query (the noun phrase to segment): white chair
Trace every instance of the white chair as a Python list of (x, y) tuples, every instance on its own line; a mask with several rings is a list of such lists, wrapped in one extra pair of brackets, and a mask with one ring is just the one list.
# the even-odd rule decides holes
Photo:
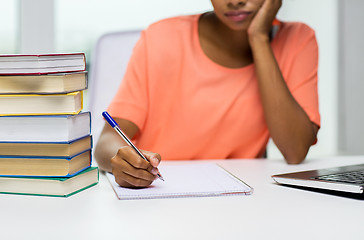
[(89, 78), (89, 89), (88, 93), (89, 103), (89, 108), (91, 112), (92, 120), (91, 124), (92, 128), (92, 133), (95, 146), (104, 125), (104, 121), (102, 117), (101, 113), (106, 110), (117, 90), (123, 77), (130, 57), (134, 46), (140, 36), (140, 31), (129, 31), (123, 32), (108, 33), (100, 37), (97, 42), (93, 52)]

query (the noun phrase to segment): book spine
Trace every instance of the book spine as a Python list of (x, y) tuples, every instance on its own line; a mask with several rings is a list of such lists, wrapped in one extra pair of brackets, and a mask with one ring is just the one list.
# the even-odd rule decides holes
[(4, 158), (11, 159), (30, 159), (28, 160), (37, 159), (55, 159), (71, 161), (74, 158), (84, 153), (92, 150), (92, 148), (89, 148), (82, 151), (71, 156), (49, 156), (35, 155), (37, 156), (29, 155), (25, 155), (27, 156), (21, 155), (0, 155), (0, 159)]
[[(0, 160), (4, 159), (5, 164), (11, 163), (12, 159), (20, 159), (12, 166), (5, 166), (9, 170), (2, 169), (3, 173), (12, 173), (13, 175), (1, 175), (0, 176), (6, 177), (25, 178), (71, 178), (90, 168), (92, 164), (92, 153), (93, 141), (91, 135), (91, 112), (81, 112), (84, 106), (83, 97), (83, 88), (79, 91), (69, 92), (58, 92), (35, 94), (25, 90), (23, 94), (8, 94), (0, 95), (0, 101), (2, 97), (9, 97), (6, 101), (9, 105), (9, 108), (4, 108), (4, 112), (0, 112), (0, 127), (3, 119), (7, 125), (4, 129), (4, 137), (0, 143), (51, 143), (68, 144), (87, 137), (91, 137), (86, 150), (84, 150), (71, 156), (33, 156), (29, 155), (21, 156), (11, 155), (13, 156), (0, 155)], [(36, 75), (85, 73), (85, 89), (87, 89), (88, 83), (86, 68), (86, 59), (84, 53), (68, 53), (64, 54), (12, 55), (0, 55), (0, 65), (2, 61), (4, 69), (0, 72), (0, 76), (8, 75), (13, 76)], [(29, 123), (30, 117), (35, 126), (40, 126), (46, 122), (45, 118), (50, 118), (49, 123), (59, 127), (64, 127), (64, 130), (57, 131), (61, 136), (51, 136), (55, 139), (45, 139), (45, 135), (49, 135), (49, 126), (43, 128), (45, 133), (40, 133), (39, 138), (34, 137), (34, 130), (26, 132), (29, 134), (23, 139), (16, 139), (20, 136), (5, 133), (14, 129), (23, 121)], [(22, 96), (27, 101), (31, 99), (38, 101), (35, 96), (50, 103), (57, 100), (56, 95), (73, 95), (73, 100), (74, 106), (70, 105), (60, 105), (65, 108), (56, 109), (53, 105), (46, 105), (41, 109), (35, 104), (31, 105), (34, 111), (29, 113), (27, 108), (19, 107), (17, 112), (12, 106), (19, 106), (15, 101), (19, 100), (18, 96)], [(41, 162), (42, 168), (32, 172), (27, 170), (38, 166), (35, 161), (32, 166), (30, 162), (36, 159)], [(42, 163), (50, 158), (48, 164), (55, 169), (61, 166), (61, 171), (48, 171), (48, 166)], [(76, 124), (72, 125), (73, 122), (77, 122), (77, 134), (69, 135), (70, 124), (75, 128)], [(18, 58), (19, 56), (24, 58), (19, 58), (19, 64), (10, 62), (12, 58)], [(73, 121), (77, 118), (85, 114), (88, 114), (88, 122), (83, 118)], [(57, 174), (68, 173), (65, 175), (60, 176), (52, 175), (39, 175), (44, 173)], [(63, 168), (63, 162), (60, 162), (56, 159), (68, 161), (67, 167)], [(53, 56), (68, 56), (75, 56), (77, 57), (53, 58)], [(28, 163), (29, 159), (29, 164), (28, 168), (23, 168), (23, 162)], [(98, 181), (89, 186), (86, 186), (78, 191), (85, 189), (98, 183)], [(40, 173), (37, 175), (22, 175), (28, 173)], [(8, 140), (4, 140), (9, 136), (15, 139)], [(66, 118), (66, 121), (58, 120), (58, 118)], [(23, 69), (16, 68), (23, 65)], [(13, 119), (5, 119), (9, 117), (15, 118)], [(85, 127), (86, 121), (89, 127)], [(68, 62), (63, 62), (64, 58)], [(16, 164), (20, 164), (19, 169)], [(72, 170), (68, 169), (72, 165)], [(19, 175), (14, 175), (15, 173), (19, 173)], [(49, 64), (51, 60), (53, 64)]]
[(86, 69), (86, 61), (85, 54), (83, 53), (64, 53), (60, 54), (10, 54), (0, 55), (0, 63), (2, 62), (7, 63), (6, 58), (10, 60), (7, 61), (11, 61), (11, 59), (15, 59), (21, 57), (32, 57), (37, 58), (37, 62), (40, 62), (40, 59), (45, 57), (66, 56), (79, 56), (81, 57), (83, 62), (82, 65), (78, 66), (71, 66), (75, 69), (69, 70), (64, 69), (50, 70), (30, 70), (26, 71), (25, 68), (21, 71), (10, 71), (3, 70), (5, 71), (0, 71), (0, 75), (37, 75), (53, 74), (60, 73), (69, 73), (85, 71)]

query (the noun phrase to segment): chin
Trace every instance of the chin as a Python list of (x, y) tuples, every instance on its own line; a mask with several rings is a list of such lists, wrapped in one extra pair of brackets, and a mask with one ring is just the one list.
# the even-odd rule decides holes
[(247, 31), (249, 26), (248, 27), (245, 23), (244, 25), (226, 25), (227, 27), (233, 31)]
[(247, 31), (249, 27), (250, 23), (251, 22), (247, 22), (235, 23), (228, 21), (224, 21), (224, 25), (231, 30), (236, 31)]

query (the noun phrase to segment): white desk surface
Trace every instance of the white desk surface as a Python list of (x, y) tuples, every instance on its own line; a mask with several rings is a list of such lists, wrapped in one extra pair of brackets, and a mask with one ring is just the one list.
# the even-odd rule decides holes
[[(215, 161), (243, 180), (254, 188), (254, 193), (250, 196), (238, 196), (198, 198), (143, 200), (118, 200), (105, 176), (101, 174), (99, 184), (87, 190), (67, 198), (9, 195), (0, 194), (0, 239), (89, 239), (156, 239), (160, 240), (189, 239), (323, 239), (364, 239), (363, 225), (364, 221), (364, 200), (360, 200), (291, 188), (277, 185), (271, 178), (273, 174), (317, 168), (330, 167), (351, 164), (364, 163), (364, 156), (360, 157), (339, 157), (327, 159), (309, 159), (300, 165), (287, 165), (283, 160), (273, 159), (241, 160), (231, 160)], [(181, 164), (184, 162), (164, 162), (161, 164)]]

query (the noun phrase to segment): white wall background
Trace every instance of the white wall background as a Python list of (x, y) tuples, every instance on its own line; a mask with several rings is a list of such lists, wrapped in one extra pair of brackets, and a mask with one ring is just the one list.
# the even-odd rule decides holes
[(0, 18), (0, 40), (1, 38), (0, 47), (0, 54), (10, 54), (15, 52), (16, 51), (17, 39), (17, 27), (18, 21), (17, 16), (17, 0), (8, 0), (6, 1), (0, 1), (0, 7), (1, 11)]
[(339, 42), (340, 46), (339, 57), (340, 72), (339, 77), (339, 127), (338, 132), (339, 152), (346, 155), (364, 155), (364, 109), (362, 105), (364, 98), (363, 92), (364, 88), (364, 70), (363, 66), (364, 60), (364, 28), (361, 26), (364, 21), (364, 0), (346, 0), (339, 2), (340, 13), (339, 32)]
[(54, 2), (47, 0), (18, 0), (19, 6), (18, 5), (19, 17), (19, 25), (20, 41), (19, 48), (21, 53), (26, 54), (33, 54), (48, 53), (54, 51), (55, 46), (54, 41), (54, 35), (55, 37), (54, 28)]
[(164, 18), (178, 15), (191, 14), (207, 11), (212, 9), (210, 0), (137, 0), (101, 0), (55, 0), (56, 28), (56, 51), (75, 51), (80, 49), (88, 54), (98, 37), (107, 32), (111, 32), (123, 30), (145, 29), (149, 24)]

